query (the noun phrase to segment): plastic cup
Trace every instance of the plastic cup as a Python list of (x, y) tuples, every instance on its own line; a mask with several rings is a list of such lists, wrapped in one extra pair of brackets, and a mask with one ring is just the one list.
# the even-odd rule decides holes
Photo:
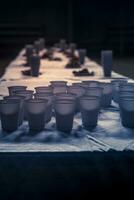
[(98, 87), (89, 87), (86, 91), (86, 95), (89, 96), (96, 96), (101, 98), (102, 97), (103, 89), (104, 88)]
[(38, 77), (39, 76), (40, 64), (40, 56), (35, 54), (31, 56), (30, 61), (31, 71), (31, 75), (34, 77)]
[(55, 107), (55, 112), (56, 122), (57, 130), (62, 132), (69, 133), (71, 132), (73, 126), (73, 122), (75, 110), (75, 101), (69, 100), (57, 100), (55, 103), (54, 109)]
[(71, 52), (72, 57), (75, 53), (76, 49), (77, 46), (76, 43), (70, 43), (69, 46), (70, 52), (71, 50)]
[(39, 38), (39, 40), (38, 40), (40, 44), (40, 50), (43, 50), (45, 47), (45, 39), (43, 38)]
[(113, 90), (112, 85), (111, 83), (100, 83), (100, 87), (104, 88), (103, 89), (101, 101), (101, 106), (105, 108), (105, 107), (109, 107), (111, 104), (113, 94)]
[(57, 84), (57, 86), (53, 86), (53, 94), (64, 93), (68, 92), (67, 91), (67, 87), (62, 85), (58, 86)]
[(80, 97), (84, 95), (85, 93), (85, 89), (83, 87), (79, 86), (68, 86), (67, 91), (67, 93), (75, 94), (77, 97)]
[(127, 80), (123, 79), (125, 80), (122, 79), (120, 80), (112, 80), (111, 82), (113, 89), (113, 99), (117, 104), (119, 100), (119, 90), (121, 89), (119, 89), (121, 85), (127, 84)]
[(47, 107), (47, 102), (49, 101), (35, 99), (31, 99), (26, 102), (26, 107), (28, 118), (29, 127), (30, 131), (37, 132), (42, 131), (44, 129), (45, 125), (45, 119)]
[(100, 98), (96, 97), (89, 96), (85, 96), (81, 98), (80, 99), (80, 107), (82, 118), (82, 123), (84, 127), (88, 130), (95, 128), (97, 126), (98, 116), (100, 108)]
[(25, 98), (22, 96), (6, 96), (2, 98), (5, 100), (14, 100), (18, 101), (16, 100), (20, 101), (20, 109), (19, 120), (18, 124), (19, 126), (23, 123), (24, 115), (24, 104)]
[(72, 100), (76, 101), (76, 95), (72, 94), (62, 93), (58, 93), (60, 94), (55, 95), (55, 100), (71, 100), (74, 101)]
[(50, 84), (51, 87), (58, 86), (66, 86), (67, 85), (67, 81), (50, 81), (51, 86)]
[(69, 86), (67, 90), (67, 93), (76, 95), (76, 110), (74, 111), (79, 112), (80, 111), (79, 100), (79, 98), (85, 95), (85, 89), (83, 87), (79, 86)]
[(35, 41), (34, 44), (34, 48), (36, 53), (38, 54), (41, 49), (40, 41)]
[(131, 92), (129, 91), (134, 92), (134, 84), (126, 83), (128, 84), (121, 85), (119, 88), (120, 93), (121, 92), (124, 91), (128, 91)]
[(134, 128), (134, 98), (132, 97), (133, 98), (129, 97), (122, 97), (124, 98), (120, 98), (120, 104), (119, 102), (120, 109), (120, 113), (122, 125), (128, 128)]
[(66, 48), (66, 40), (65, 39), (61, 39), (59, 44), (60, 48), (61, 51), (64, 52)]
[(8, 87), (9, 95), (14, 95), (16, 91), (26, 91), (27, 86), (10, 86)]
[(31, 90), (27, 90), (23, 91), (16, 91), (15, 90), (14, 95), (21, 96), (25, 97), (25, 100), (28, 100), (32, 98), (33, 96), (33, 91)]
[(119, 99), (125, 97), (123, 98), (128, 97), (132, 97), (130, 98), (134, 97), (134, 92), (130, 91), (121, 91), (123, 92), (119, 92)]
[(52, 113), (53, 103), (54, 99), (53, 101), (54, 98), (53, 95), (49, 94), (39, 93), (35, 93), (34, 96), (35, 99), (47, 100), (48, 102), (47, 103), (46, 118), (45, 119), (46, 123), (50, 122), (52, 117)]
[(27, 64), (30, 65), (30, 58), (33, 53), (34, 53), (34, 49), (33, 45), (26, 45), (25, 50), (26, 54)]
[(105, 50), (101, 51), (101, 64), (103, 67), (104, 76), (107, 77), (111, 77), (113, 62), (113, 52), (110, 50)]
[(72, 83), (71, 87), (72, 86), (82, 86), (82, 82), (76, 82)]
[(12, 132), (17, 130), (19, 123), (20, 106), (20, 101), (16, 100), (10, 100), (12, 99), (8, 100), (10, 99), (6, 100), (1, 100), (0, 103), (0, 113), (1, 119), (2, 129), (7, 132)]
[(31, 90), (27, 90), (25, 91), (16, 91), (15, 94), (17, 96), (21, 96), (25, 98), (24, 105), (24, 120), (27, 120), (27, 112), (25, 106), (26, 101), (30, 99), (32, 99), (33, 95), (33, 91)]
[(83, 86), (94, 87), (98, 87), (99, 86), (99, 82), (97, 81), (93, 81), (89, 80), (91, 81), (82, 81)]
[(38, 86), (40, 87), (35, 87), (36, 94), (37, 93), (48, 93), (52, 94), (53, 92), (52, 88), (49, 86)]
[(80, 64), (84, 64), (85, 62), (85, 58), (87, 53), (86, 49), (79, 49), (78, 51)]

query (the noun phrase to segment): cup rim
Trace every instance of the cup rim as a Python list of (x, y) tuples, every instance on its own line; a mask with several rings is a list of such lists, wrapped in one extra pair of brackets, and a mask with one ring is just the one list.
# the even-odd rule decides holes
[(4, 100), (0, 100), (0, 104), (20, 104), (20, 103), (19, 99), (13, 100), (15, 99), (2, 99)]
[[(33, 94), (34, 97), (38, 96), (39, 98), (39, 96), (42, 97), (53, 97), (54, 96), (53, 93), (45, 93), (41, 92), (43, 93), (39, 92), (38, 94), (37, 92)], [(43, 96), (43, 95), (44, 95), (45, 96)]]
[(32, 90), (26, 90), (22, 91), (24, 90), (18, 90), (20, 91), (15, 91), (15, 93), (30, 94), (31, 93), (32, 94), (35, 92)]
[(134, 95), (131, 99), (130, 95), (129, 97), (127, 96), (125, 97), (120, 97), (120, 100), (125, 101), (134, 101)]
[(33, 88), (36, 90), (37, 89), (51, 89), (50, 86), (38, 86)]
[(68, 96), (70, 96), (68, 95), (73, 96), (77, 96), (75, 94), (69, 93), (59, 93), (56, 95), (54, 96), (65, 96), (63, 95)]
[(91, 95), (86, 95), (82, 97), (81, 96), (80, 100), (96, 100), (96, 99), (100, 100), (100, 97), (92, 95), (90, 96)]
[(57, 80), (55, 81), (50, 81), (51, 84), (58, 83), (67, 83), (67, 81), (58, 80), (60, 81)]
[(90, 87), (85, 90), (90, 90), (99, 89), (103, 90), (103, 87), (98, 87), (100, 86), (96, 87)]
[(8, 86), (9, 89), (16, 88), (27, 88), (27, 86), (15, 85), (17, 86)]
[(26, 98), (24, 96), (14, 95), (10, 95), (8, 96), (4, 96), (3, 99), (6, 100), (11, 100), (9, 99), (14, 100), (24, 100)]
[(56, 101), (55, 99), (55, 104), (59, 104), (57, 103), (62, 104), (75, 104), (75, 101), (71, 99), (57, 99)]
[(27, 102), (25, 103), (32, 103), (30, 104), (34, 103), (32, 104), (37, 103), (47, 103), (49, 101), (46, 99), (30, 99), (25, 101)]

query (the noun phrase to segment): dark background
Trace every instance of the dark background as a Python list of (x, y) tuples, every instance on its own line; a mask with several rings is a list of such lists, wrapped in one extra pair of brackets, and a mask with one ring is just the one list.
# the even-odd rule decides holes
[(134, 45), (134, 7), (132, 2), (126, 1), (119, 1), (115, 0), (109, 1), (103, 0), (99, 1), (95, 0), (76, 0), (78, 1), (70, 0), (46, 0), (42, 1), (38, 0), (24, 0), (6, 1), (6, 0), (1, 2), (0, 7), (0, 53), (1, 55), (13, 52), (12, 53), (16, 52), (26, 44), (32, 42), (37, 38), (41, 36), (45, 37), (48, 45), (58, 41), (61, 38), (67, 38), (68, 41), (75, 41), (81, 47), (85, 46), (88, 50), (89, 54), (98, 54), (101, 49), (113, 49), (116, 56), (133, 55)]

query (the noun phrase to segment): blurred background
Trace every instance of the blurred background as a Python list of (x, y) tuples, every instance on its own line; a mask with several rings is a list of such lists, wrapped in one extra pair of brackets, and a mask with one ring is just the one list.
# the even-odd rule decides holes
[(39, 37), (45, 37), (48, 46), (56, 42), (61, 38), (66, 38), (68, 42), (76, 42), (80, 48), (87, 48), (88, 52), (88, 56), (94, 59), (98, 62), (100, 61), (100, 51), (103, 49), (111, 49), (114, 53), (114, 64), (113, 69), (118, 72), (128, 76), (134, 79), (134, 60), (133, 56), (134, 50), (134, 6), (132, 2), (126, 1), (120, 1), (114, 0), (110, 1), (102, 0), (76, 0), (41, 0), (14, 0), (10, 1), (4, 1), (0, 3), (0, 76), (4, 73), (5, 68), (8, 64), (16, 55), (20, 49), (24, 47), (25, 44), (31, 43)]

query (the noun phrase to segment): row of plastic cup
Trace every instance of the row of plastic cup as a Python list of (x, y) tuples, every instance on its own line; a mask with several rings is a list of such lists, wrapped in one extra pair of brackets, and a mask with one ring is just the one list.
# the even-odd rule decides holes
[[(112, 95), (113, 97), (113, 91), (112, 84), (110, 83), (106, 83), (94, 81), (84, 81), (81, 83), (73, 84), (69, 86), (68, 86), (66, 81), (51, 81), (49, 86), (44, 86), (36, 87), (35, 89), (36, 93), (43, 93), (46, 95), (50, 94), (55, 95), (61, 93), (65, 94), (67, 93), (76, 95), (77, 98), (79, 98), (85, 95), (92, 96), (100, 97), (101, 99), (101, 103), (102, 107), (107, 107), (111, 105)], [(8, 88), (9, 90), (9, 94), (12, 95), (16, 94), (16, 93), (20, 95), (26, 91), (26, 93), (34, 94), (32, 93), (34, 92), (26, 90), (26, 87), (24, 86), (12, 86)]]
[[(75, 114), (76, 100), (74, 96), (68, 94), (68, 98), (64, 96), (58, 97), (60, 98), (55, 98), (53, 105), (51, 99), (49, 102), (49, 98), (40, 98), (40, 97), (33, 99), (25, 100), (20, 96), (9, 96), (0, 101), (0, 111), (2, 127), (4, 131), (11, 132), (17, 130), (18, 127), (22, 124), (24, 115), (26, 111), (29, 128), (32, 131), (42, 131), (44, 128), (46, 123), (50, 121), (52, 116), (52, 106), (55, 113), (56, 123), (57, 128), (59, 131), (66, 132), (70, 132), (72, 129), (74, 116)], [(96, 126), (97, 124), (98, 114), (100, 107), (100, 99), (96, 97), (93, 97), (85, 96), (80, 99), (80, 109), (82, 117), (83, 126), (86, 128), (92, 128)]]
[[(16, 113), (16, 124), (21, 125), (23, 120), (29, 120), (29, 112), (28, 107), (29, 109), (32, 104), (34, 112), (34, 106), (38, 110), (40, 103), (40, 101), (45, 103), (46, 106), (44, 111), (45, 113), (45, 123), (48, 123), (51, 119), (53, 111), (55, 111), (56, 123), (58, 123), (59, 119), (58, 110), (61, 115), (64, 116), (68, 109), (72, 110), (73, 106), (73, 117), (76, 112), (80, 111), (81, 113), (83, 125), (86, 128), (91, 128), (96, 126), (98, 117), (98, 112), (101, 107), (106, 107), (110, 106), (112, 97), (112, 85), (109, 83), (100, 83), (96, 81), (88, 81), (80, 83), (76, 83), (71, 86), (67, 86), (67, 81), (52, 81), (49, 86), (43, 86), (35, 88), (36, 94), (31, 90), (26, 90), (26, 86), (15, 86), (9, 87), (9, 96), (5, 97), (3, 103), (1, 100), (1, 116), (4, 116), (4, 111), (6, 107), (6, 114), (15, 107), (19, 105), (19, 113), (18, 108), (14, 111), (20, 114), (18, 116)], [(120, 94), (120, 104), (119, 102), (120, 107), (122, 124), (128, 127), (133, 127), (134, 112), (133, 112), (134, 99), (133, 94), (130, 95), (129, 91), (122, 91)], [(60, 90), (54, 94), (54, 87), (65, 87), (67, 92), (61, 92)], [(133, 84), (126, 84), (128, 85), (123, 85), (123, 89), (121, 86), (121, 90), (125, 89), (125, 90), (129, 87), (133, 88)], [(124, 116), (124, 106), (125, 105), (127, 110), (127, 103), (131, 103), (127, 112)], [(65, 124), (65, 128), (64, 132), (66, 132), (68, 126), (68, 133), (72, 125), (66, 126)], [(6, 125), (7, 126), (3, 126), (4, 131), (8, 125), (10, 118), (8, 118)], [(65, 119), (69, 118), (69, 114), (72, 116), (70, 112), (68, 114), (68, 118), (66, 114)], [(32, 122), (29, 121), (29, 126), (32, 131), (31, 124)], [(2, 122), (4, 118), (4, 125), (5, 123), (5, 118), (1, 117)], [(61, 110), (65, 110), (66, 112), (62, 114)], [(57, 124), (57, 127), (64, 126), (62, 122), (62, 126)], [(125, 122), (129, 120), (125, 125), (124, 120), (125, 118)], [(63, 132), (63, 129), (57, 128)], [(11, 121), (14, 117), (12, 118), (10, 112)], [(39, 130), (38, 125), (36, 130)], [(129, 124), (131, 118), (131, 125)], [(11, 105), (12, 109), (9, 109)], [(33, 125), (36, 126), (36, 123)], [(9, 102), (9, 107), (8, 105)], [(31, 111), (32, 113), (32, 108)], [(72, 123), (73, 125), (73, 120)]]

